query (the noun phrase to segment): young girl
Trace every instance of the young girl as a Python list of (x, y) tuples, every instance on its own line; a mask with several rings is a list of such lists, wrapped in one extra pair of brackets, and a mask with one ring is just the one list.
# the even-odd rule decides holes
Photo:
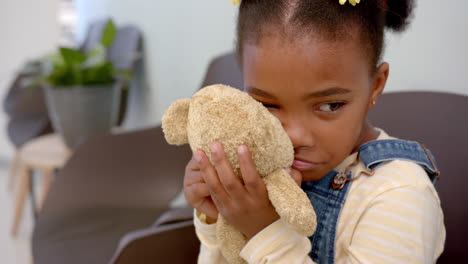
[(385, 28), (400, 31), (405, 28), (413, 6), (412, 0), (242, 0), (240, 6), (238, 21), (238, 52), (241, 59), (244, 78), (244, 90), (264, 105), (281, 121), (295, 148), (295, 158), (290, 174), (308, 195), (317, 214), (318, 225), (315, 234), (310, 238), (301, 236), (292, 228), (282, 222), (269, 201), (265, 187), (257, 173), (247, 148), (239, 145), (238, 154), (243, 180), (236, 178), (224, 154), (221, 144), (214, 142), (211, 147), (216, 167), (212, 166), (203, 152), (198, 151), (187, 165), (184, 186), (187, 201), (196, 209), (195, 226), (201, 245), (199, 263), (225, 263), (215, 233), (215, 223), (218, 212), (232, 225), (244, 234), (249, 240), (240, 255), (248, 263), (435, 263), (444, 246), (445, 232), (439, 199), (431, 181), (439, 175), (432, 155), (418, 143), (394, 139), (365, 120), (367, 112), (375, 106), (385, 86), (389, 73), (389, 64), (381, 61)]

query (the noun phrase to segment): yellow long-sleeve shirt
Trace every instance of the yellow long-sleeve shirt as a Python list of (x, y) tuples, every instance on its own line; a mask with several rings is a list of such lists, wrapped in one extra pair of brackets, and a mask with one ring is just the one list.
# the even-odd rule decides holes
[[(442, 253), (445, 240), (445, 229), (443, 221), (443, 215), (438, 196), (424, 169), (412, 162), (400, 160), (394, 160), (378, 167), (373, 176), (362, 175), (352, 183), (343, 208), (338, 220), (336, 239), (335, 263), (435, 263), (438, 257)], [(311, 251), (311, 244), (307, 237), (299, 235), (295, 230), (279, 219), (253, 237), (242, 250), (241, 255), (248, 263), (314, 263), (307, 254)], [(215, 225), (210, 225), (203, 223), (195, 216), (195, 226), (197, 235), (201, 242), (201, 246), (198, 264), (214, 264), (227, 263), (222, 256), (215, 236)], [(335, 169), (339, 171), (348, 166), (356, 159), (357, 153), (353, 153)], [(353, 175), (357, 175), (366, 169), (361, 162), (352, 168)], [(385, 132), (381, 131), (378, 140), (391, 138)]]

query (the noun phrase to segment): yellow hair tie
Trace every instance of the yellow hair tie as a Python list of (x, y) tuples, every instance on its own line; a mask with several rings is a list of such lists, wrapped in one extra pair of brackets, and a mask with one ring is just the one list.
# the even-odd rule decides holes
[[(343, 0), (339, 0), (339, 2), (342, 6), (343, 5), (348, 1), (351, 5), (355, 6), (355, 5), (360, 3), (360, 0)], [(230, 0), (230, 1), (233, 5), (238, 6), (240, 2), (240, 0)]]
[(240, 1), (241, 0), (230, 0), (233, 5), (238, 6)]
[[(348, 1), (349, 1), (350, 4), (354, 6), (355, 6), (355, 5), (360, 3), (360, 0), (343, 0), (339, 0), (339, 2), (342, 6), (343, 5)], [(230, 0), (232, 1), (234, 0)]]

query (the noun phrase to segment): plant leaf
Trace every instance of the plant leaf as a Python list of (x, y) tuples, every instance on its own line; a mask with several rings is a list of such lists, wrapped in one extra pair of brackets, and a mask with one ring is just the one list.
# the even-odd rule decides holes
[(112, 43), (115, 37), (116, 32), (116, 28), (112, 20), (109, 20), (103, 32), (101, 40), (101, 44), (105, 47), (109, 47)]
[(93, 47), (90, 51), (87, 56), (87, 59), (91, 58), (100, 54), (101, 53), (103, 48), (101, 44), (97, 44), (97, 45)]
[(66, 48), (62, 47), (61, 49), (60, 47), (60, 54), (61, 54), (64, 61), (67, 65), (77, 64), (81, 64), (82, 63), (86, 60), (86, 56), (82, 53), (79, 51), (68, 48)]
[(110, 62), (106, 62), (95, 66), (83, 69), (83, 81), (84, 85), (88, 86), (101, 84), (105, 84), (112, 83), (114, 80), (113, 72), (114, 70), (112, 65)]
[(89, 53), (86, 60), (83, 64), (83, 66), (84, 68), (91, 67), (104, 62), (107, 61), (106, 54), (106, 48), (101, 44), (97, 44)]

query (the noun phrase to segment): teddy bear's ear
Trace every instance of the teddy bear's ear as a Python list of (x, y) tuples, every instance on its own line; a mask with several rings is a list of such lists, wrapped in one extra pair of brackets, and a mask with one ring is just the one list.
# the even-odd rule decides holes
[(190, 103), (191, 99), (182, 99), (174, 102), (167, 110), (162, 118), (162, 128), (166, 139), (169, 144), (180, 145), (187, 144), (188, 142), (187, 129), (188, 115)]

